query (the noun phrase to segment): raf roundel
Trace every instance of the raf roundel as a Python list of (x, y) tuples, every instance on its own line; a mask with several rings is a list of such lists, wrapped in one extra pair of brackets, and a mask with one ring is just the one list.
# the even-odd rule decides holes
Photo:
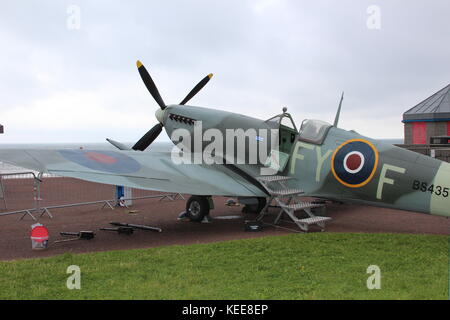
[(64, 158), (77, 164), (93, 170), (113, 173), (118, 174), (127, 174), (137, 172), (142, 167), (137, 161), (125, 154), (112, 151), (100, 150), (102, 151), (86, 150), (60, 150), (59, 152)]
[(334, 152), (331, 161), (332, 172), (335, 178), (343, 185), (354, 188), (361, 187), (370, 182), (374, 175), (377, 168), (378, 160), (378, 152), (374, 145), (368, 141), (361, 139), (352, 139), (354, 140), (349, 140), (340, 145)]

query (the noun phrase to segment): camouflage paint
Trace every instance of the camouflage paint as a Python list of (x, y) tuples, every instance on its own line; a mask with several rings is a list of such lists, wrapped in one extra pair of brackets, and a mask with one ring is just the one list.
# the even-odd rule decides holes
[[(450, 189), (450, 164), (404, 149), (365, 137), (353, 132), (332, 128), (322, 145), (316, 145), (299, 141), (294, 148), (290, 163), (290, 175), (298, 179), (296, 187), (302, 188), (308, 195), (338, 200), (413, 211), (445, 216), (450, 216)], [(333, 157), (322, 164), (318, 155), (331, 152), (336, 153), (342, 145), (345, 145), (352, 141), (365, 141), (378, 151), (378, 160), (369, 181), (363, 185), (351, 186), (339, 180), (333, 172)]]
[[(331, 127), (323, 143), (317, 144), (298, 140), (293, 147), (289, 162), (283, 173), (296, 178), (288, 182), (288, 186), (304, 189), (307, 195), (324, 198), (420, 212), (450, 217), (450, 164), (410, 151), (364, 137), (355, 132)], [(31, 169), (97, 182), (122, 185), (144, 189), (202, 195), (248, 196), (261, 197), (266, 196), (255, 184), (243, 175), (233, 172), (222, 165), (175, 165), (171, 160), (170, 153), (154, 152), (125, 151), (120, 150), (110, 154), (103, 151), (88, 154), (78, 161), (65, 154), (52, 150), (0, 150), (0, 160)], [(193, 130), (193, 126), (186, 122), (167, 120), (171, 113), (202, 121), (204, 130), (215, 127), (223, 132), (227, 129), (239, 128), (272, 129), (274, 124), (262, 120), (228, 112), (198, 107), (173, 105), (166, 108), (160, 115), (164, 122), (165, 129), (169, 135), (174, 128), (184, 127), (188, 130)], [(376, 150), (377, 160), (366, 182), (349, 186), (336, 179), (336, 171), (333, 175), (333, 161), (340, 148), (349, 145), (351, 141), (360, 141)], [(236, 165), (250, 177), (258, 176), (261, 169), (257, 165)], [(129, 164), (126, 175), (122, 173), (120, 168), (111, 168), (122, 159)], [(77, 151), (76, 156), (80, 156), (83, 152)]]

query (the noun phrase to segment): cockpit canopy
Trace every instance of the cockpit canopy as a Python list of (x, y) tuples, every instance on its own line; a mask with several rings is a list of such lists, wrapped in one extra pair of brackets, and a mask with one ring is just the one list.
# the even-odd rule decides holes
[(302, 123), (299, 133), (299, 139), (303, 141), (315, 144), (322, 144), (328, 132), (332, 125), (324, 121), (318, 120), (305, 119)]
[[(300, 130), (298, 130), (290, 114), (285, 112), (264, 121), (275, 128), (278, 128), (282, 131), (289, 131), (292, 136), (297, 136), (298, 134), (298, 139), (309, 143), (318, 144), (322, 144), (325, 139), (328, 132), (332, 125), (324, 121), (318, 120), (309, 119), (305, 119), (302, 123)], [(280, 144), (283, 144), (282, 138), (280, 138)], [(281, 136), (284, 134), (281, 132)]]
[(283, 113), (275, 116), (265, 121), (268, 125), (274, 128), (279, 130), (279, 151), (280, 151), (288, 155), (290, 154), (298, 135), (298, 131), (294, 121), (293, 122), (292, 116), (283, 109)]
[(295, 130), (296, 132), (298, 131), (294, 121), (289, 113), (284, 112), (284, 113), (275, 116), (265, 121), (267, 123), (275, 128), (279, 128), (281, 126)]

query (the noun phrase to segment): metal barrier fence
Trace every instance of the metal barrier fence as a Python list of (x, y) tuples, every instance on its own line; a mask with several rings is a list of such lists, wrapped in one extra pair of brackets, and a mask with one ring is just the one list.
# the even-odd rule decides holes
[[(46, 214), (50, 217), (52, 217), (50, 210), (57, 208), (64, 208), (87, 205), (98, 204), (103, 204), (103, 207), (107, 206), (112, 209), (119, 204), (116, 198), (116, 186), (90, 182), (72, 178), (61, 177), (53, 175), (45, 175), (29, 171), (31, 172), (25, 172), (0, 174), (0, 202), (3, 206), (0, 216), (2, 216), (22, 213), (21, 220), (27, 215), (31, 216), (36, 221), (35, 215), (42, 215)], [(174, 200), (178, 198), (185, 199), (181, 194), (162, 194), (153, 191), (131, 188), (132, 197), (120, 200), (135, 200), (152, 199), (156, 198)]]
[(397, 144), (395, 145), (424, 155), (427, 155), (440, 160), (443, 161), (450, 162), (450, 148), (448, 144), (443, 144), (445, 145), (440, 144), (414, 145)]

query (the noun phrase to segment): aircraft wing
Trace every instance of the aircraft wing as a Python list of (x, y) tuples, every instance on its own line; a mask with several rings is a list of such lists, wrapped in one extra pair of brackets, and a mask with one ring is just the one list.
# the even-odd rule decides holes
[(220, 164), (209, 165), (187, 164), (176, 165), (172, 160), (170, 152), (151, 152), (97, 150), (67, 149), (57, 150), (0, 150), (0, 161), (8, 163), (32, 170), (85, 180), (100, 183), (125, 186), (142, 189), (198, 195), (253, 196), (262, 197), (267, 196), (261, 189), (244, 177)]

